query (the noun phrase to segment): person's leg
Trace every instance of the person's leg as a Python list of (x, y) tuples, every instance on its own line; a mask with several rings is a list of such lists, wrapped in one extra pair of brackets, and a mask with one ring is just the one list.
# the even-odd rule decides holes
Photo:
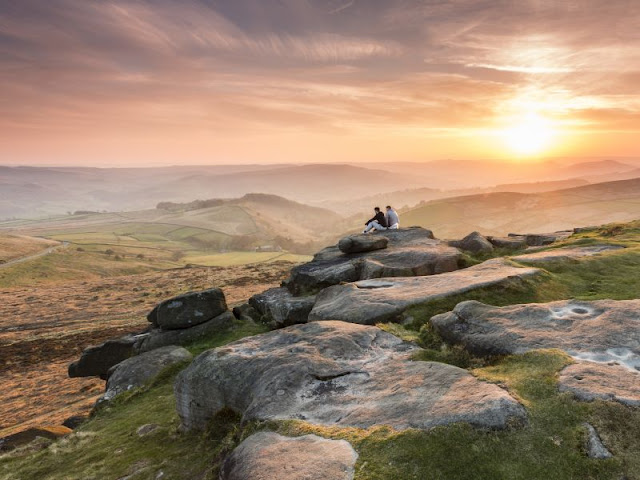
[(383, 227), (379, 222), (375, 221), (374, 221), (372, 222), (371, 223), (373, 228), (378, 231), (386, 230), (386, 227)]
[(364, 234), (369, 233), (369, 232), (373, 227), (373, 223), (375, 222), (369, 222), (366, 226), (363, 232)]
[(389, 229), (399, 229), (399, 224), (397, 223), (394, 224), (387, 228)]

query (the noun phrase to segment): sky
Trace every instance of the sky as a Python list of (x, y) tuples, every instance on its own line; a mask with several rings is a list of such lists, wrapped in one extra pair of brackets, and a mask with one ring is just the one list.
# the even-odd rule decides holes
[(640, 156), (640, 2), (636, 0), (450, 0), (130, 0), (0, 0), (0, 164), (95, 166), (230, 163), (421, 161), (447, 158), (533, 160), (546, 156)]

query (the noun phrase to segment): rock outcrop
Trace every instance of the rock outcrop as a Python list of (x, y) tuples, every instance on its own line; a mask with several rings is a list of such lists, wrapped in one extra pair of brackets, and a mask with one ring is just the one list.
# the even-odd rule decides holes
[(204, 339), (218, 332), (227, 329), (233, 324), (235, 318), (231, 311), (227, 311), (204, 323), (199, 324), (189, 328), (165, 330), (162, 328), (156, 328), (141, 336), (136, 344), (136, 352), (139, 353), (147, 352), (158, 348), (170, 345), (187, 345)]
[(521, 234), (511, 233), (507, 236), (516, 238), (523, 239), (528, 246), (542, 246), (549, 245), (558, 241), (566, 239), (573, 235), (573, 230), (567, 230), (565, 231), (561, 231), (550, 233)]
[(388, 242), (389, 242), (388, 238), (381, 235), (363, 234), (353, 235), (342, 238), (338, 243), (338, 247), (340, 251), (347, 254), (368, 252), (387, 248)]
[(167, 346), (132, 357), (125, 360), (116, 365), (109, 370), (108, 379), (106, 385), (106, 391), (98, 401), (100, 403), (113, 400), (116, 396), (131, 389), (140, 387), (155, 377), (165, 368), (171, 365), (192, 359), (192, 354), (182, 347), (172, 346)]
[(460, 240), (450, 241), (449, 245), (477, 254), (488, 253), (492, 252), (494, 248), (491, 242), (486, 237), (482, 236), (479, 232), (475, 231)]
[(130, 335), (117, 339), (108, 340), (101, 345), (88, 347), (81, 355), (80, 359), (70, 364), (68, 370), (69, 377), (77, 377), (98, 376), (105, 379), (110, 368), (137, 353), (136, 348), (136, 344), (139, 340), (139, 336)]
[(566, 300), (542, 304), (526, 304), (496, 307), (473, 301), (461, 302), (450, 312), (435, 316), (429, 321), (445, 341), (462, 345), (473, 354), (481, 356), (521, 353), (532, 349), (547, 348), (558, 348), (577, 358), (602, 362), (617, 361), (631, 368), (640, 367), (640, 300), (615, 301), (611, 300), (587, 301)]
[(312, 435), (290, 438), (271, 432), (259, 432), (245, 439), (225, 460), (221, 469), (220, 480), (325, 480), (352, 480), (354, 476), (354, 468), (358, 455), (346, 440), (331, 440)]
[(593, 246), (569, 247), (559, 248), (538, 252), (520, 255), (511, 257), (512, 260), (525, 263), (541, 263), (565, 261), (597, 255), (603, 252), (619, 250), (625, 247), (617, 245), (595, 245)]
[(301, 323), (306, 323), (310, 312), (315, 302), (315, 296), (294, 297), (285, 287), (274, 288), (253, 296), (248, 303), (258, 312), (260, 321), (276, 328)]
[(155, 326), (165, 330), (182, 329), (192, 327), (208, 321), (224, 313), (227, 309), (225, 297), (222, 291), (218, 288), (215, 288), (198, 292), (191, 292), (165, 300), (155, 307), (146, 318)]
[(596, 399), (614, 401), (633, 407), (640, 407), (640, 372), (633, 371), (620, 365), (613, 365), (588, 362), (578, 362), (564, 368), (560, 373), (558, 383), (560, 392), (570, 392), (580, 401), (592, 401)]
[(405, 310), (412, 306), (427, 304), (432, 301), (491, 286), (509, 288), (510, 284), (520, 285), (522, 279), (537, 275), (541, 271), (534, 268), (519, 268), (511, 265), (502, 259), (494, 259), (469, 268), (433, 276), (406, 278), (386, 278), (378, 280), (366, 280), (349, 284), (332, 286), (319, 293), (309, 316), (309, 320), (339, 320), (362, 324), (374, 324), (379, 322), (400, 321)]
[(416, 428), (424, 429), (457, 422), (467, 422), (478, 427), (503, 428), (513, 421), (525, 421), (525, 409), (505, 391), (495, 385), (480, 381), (465, 370), (446, 364), (431, 362), (409, 361), (409, 355), (418, 348), (376, 327), (329, 321), (298, 325), (241, 340), (203, 353), (178, 375), (174, 387), (178, 413), (185, 429), (204, 429), (210, 418), (225, 408), (241, 413), (244, 420), (302, 419), (313, 424), (350, 426), (363, 428), (385, 424), (397, 429)]
[(203, 292), (193, 292), (163, 301), (151, 311), (147, 317), (152, 324), (151, 328), (137, 335), (127, 335), (118, 339), (109, 340), (98, 346), (91, 346), (84, 350), (79, 360), (70, 364), (68, 371), (70, 377), (98, 376), (106, 380), (109, 371), (112, 367), (133, 356), (167, 346), (186, 345), (202, 340), (233, 325), (235, 318), (232, 312), (226, 310), (226, 303), (224, 295), (220, 289), (211, 289)]
[[(345, 254), (337, 247), (329, 247), (315, 255), (313, 261), (293, 268), (290, 278), (283, 284), (296, 296), (316, 293), (324, 288), (346, 282), (385, 277), (404, 277), (432, 275), (457, 270), (462, 259), (460, 251), (434, 238), (432, 232), (418, 227), (408, 229), (384, 231), (384, 236), (388, 241), (388, 248), (362, 253)], [(366, 236), (374, 240), (382, 233), (375, 233)]]
[(522, 237), (502, 237), (488, 236), (487, 239), (494, 247), (499, 248), (503, 248), (515, 250), (527, 247), (526, 238)]

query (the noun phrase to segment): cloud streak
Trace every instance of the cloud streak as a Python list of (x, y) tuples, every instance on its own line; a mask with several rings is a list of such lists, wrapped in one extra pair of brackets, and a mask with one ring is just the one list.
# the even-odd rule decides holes
[[(543, 0), (501, 1), (335, 0), (237, 0), (135, 1), (25, 0), (0, 4), (0, 163), (133, 161), (137, 163), (192, 161), (322, 161), (384, 159), (427, 159), (445, 156), (501, 156), (501, 146), (481, 137), (533, 109), (553, 120), (569, 137), (594, 132), (637, 132), (640, 128), (640, 98), (636, 89), (640, 75), (640, 4), (629, 0), (561, 2)], [(455, 135), (474, 139), (475, 152), (450, 139)], [(606, 154), (607, 144), (621, 139), (603, 134), (597, 154)], [(586, 154), (568, 140), (562, 153)], [(640, 154), (625, 136), (628, 155)]]

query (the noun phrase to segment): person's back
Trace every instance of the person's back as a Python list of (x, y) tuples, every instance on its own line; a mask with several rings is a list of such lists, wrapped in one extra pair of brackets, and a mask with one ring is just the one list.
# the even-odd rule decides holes
[(399, 218), (397, 213), (391, 206), (387, 206), (386, 209), (386, 224), (388, 229), (398, 229), (399, 227)]

